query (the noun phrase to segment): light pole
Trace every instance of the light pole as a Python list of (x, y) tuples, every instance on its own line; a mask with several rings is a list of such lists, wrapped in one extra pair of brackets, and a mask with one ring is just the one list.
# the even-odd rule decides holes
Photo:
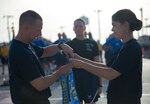
[(100, 12), (102, 12), (102, 10), (98, 10), (94, 11), (97, 12), (98, 24), (98, 28), (99, 38), (99, 42), (101, 42), (101, 35), (100, 22)]
[(9, 43), (10, 41), (10, 34), (9, 23), (9, 19), (14, 17), (11, 15), (4, 15), (3, 18), (6, 18), (7, 22), (7, 25), (8, 35)]
[(148, 24), (147, 25), (148, 18), (145, 18), (145, 24), (146, 31), (146, 35), (148, 35), (148, 28), (146, 27)]
[[(143, 8), (140, 8), (141, 16), (141, 20), (143, 23)], [(140, 34), (143, 35), (143, 27), (141, 30), (142, 33)]]
[(12, 39), (16, 38), (15, 37), (15, 32), (14, 27), (14, 23), (12, 23), (12, 27), (11, 28), (13, 36)]

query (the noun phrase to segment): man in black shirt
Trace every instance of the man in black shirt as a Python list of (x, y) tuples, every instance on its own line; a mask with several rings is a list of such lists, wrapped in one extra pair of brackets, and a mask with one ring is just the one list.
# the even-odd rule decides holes
[[(92, 74), (87, 71), (83, 70), (75, 70), (78, 68), (73, 68), (74, 75), (75, 81), (75, 85), (79, 99), (80, 99), (81, 104), (85, 103), (86, 104), (95, 104), (98, 100), (100, 93), (101, 95), (102, 87), (102, 83), (101, 78), (96, 76)], [(100, 59), (99, 54), (98, 44), (92, 39), (90, 39), (86, 38), (85, 33), (86, 28), (85, 23), (82, 19), (76, 19), (73, 25), (74, 25), (73, 29), (76, 35), (76, 37), (71, 41), (69, 41), (65, 44), (67, 44), (73, 48), (75, 53), (76, 53), (83, 57), (94, 61), (99, 62)]]
[(51, 85), (62, 75), (68, 73), (69, 73), (71, 65), (72, 64), (68, 64), (68, 66), (65, 65), (63, 66), (53, 74), (45, 76), (44, 71), (41, 66), (39, 59), (41, 57), (51, 56), (62, 50), (66, 55), (73, 56), (73, 49), (69, 46), (65, 44), (57, 44), (42, 48), (34, 45), (33, 46), (32, 41), (36, 39), (40, 36), (41, 36), (42, 25), (43, 25), (41, 16), (37, 13), (31, 10), (29, 10), (21, 14), (19, 22), (19, 30), (17, 36), (13, 39), (9, 48), (9, 56), (8, 60), (9, 66), (10, 90), (12, 101), (15, 104), (50, 104), (49, 100), (48, 99), (51, 95), (51, 93), (49, 87)]

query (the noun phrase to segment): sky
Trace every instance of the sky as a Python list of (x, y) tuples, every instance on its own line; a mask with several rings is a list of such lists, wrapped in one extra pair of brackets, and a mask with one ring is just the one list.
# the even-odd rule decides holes
[[(68, 38), (72, 39), (76, 36), (75, 35), (73, 31), (73, 24), (74, 20), (83, 16), (84, 16), (88, 17), (89, 21), (89, 25), (87, 25), (87, 32), (91, 32), (93, 36), (94, 39), (96, 40), (100, 39), (101, 43), (104, 43), (106, 38), (112, 33), (111, 28), (112, 28), (111, 21), (111, 16), (117, 11), (121, 9), (130, 9), (136, 14), (137, 18), (141, 19), (141, 15), (140, 8), (143, 8), (143, 25), (150, 24), (150, 0), (0, 0), (0, 42), (4, 42), (3, 41), (7, 42), (9, 41), (8, 36), (7, 24), (7, 20), (6, 16), (12, 16), (9, 20), (9, 27), (12, 27), (12, 23), (14, 23), (15, 35), (17, 34), (18, 30), (18, 24), (19, 16), (25, 11), (29, 10), (33, 10), (40, 14), (42, 16), (43, 20), (43, 26), (42, 33), (43, 37), (44, 37), (53, 41), (57, 40), (57, 34), (60, 33), (65, 32)], [(137, 37), (140, 36), (142, 32), (144, 33), (150, 32), (144, 28), (143, 29), (143, 30), (139, 32), (135, 32), (135, 38), (139, 38)], [(98, 16), (97, 10), (101, 10), (100, 14), (99, 15), (100, 19)], [(100, 22), (100, 28), (98, 28), (98, 20), (99, 18)], [(12, 38), (12, 32), (10, 29), (10, 35)], [(100, 33), (99, 35), (99, 31), (100, 29)]]

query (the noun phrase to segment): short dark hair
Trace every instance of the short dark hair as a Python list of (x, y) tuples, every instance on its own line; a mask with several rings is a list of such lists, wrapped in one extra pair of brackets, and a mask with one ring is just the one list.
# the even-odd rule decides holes
[(79, 18), (75, 20), (74, 23), (77, 21), (81, 21), (85, 26), (85, 24), (84, 20), (83, 20)]
[(137, 18), (136, 16), (131, 10), (127, 9), (123, 9), (116, 12), (116, 13), (112, 15), (112, 21), (116, 21), (121, 23), (128, 22), (130, 26), (130, 29), (129, 27), (130, 31), (139, 30), (142, 28), (142, 21), (138, 19)]
[(37, 19), (42, 20), (42, 17), (36, 12), (32, 10), (28, 10), (28, 11), (23, 12), (20, 17), (19, 22), (20, 25), (26, 23), (27, 23), (31, 24), (37, 20)]

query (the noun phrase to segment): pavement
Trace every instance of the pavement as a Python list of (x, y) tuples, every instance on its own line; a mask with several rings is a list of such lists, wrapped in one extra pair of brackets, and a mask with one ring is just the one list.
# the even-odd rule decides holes
[[(143, 93), (141, 101), (142, 103), (140, 104), (150, 104), (150, 77), (149, 72), (150, 74), (150, 59), (143, 59)], [(5, 73), (3, 76), (1, 73), (1, 67), (0, 70), (0, 104), (12, 104), (11, 100), (9, 87), (8, 82), (9, 78), (8, 77), (8, 70), (6, 65), (6, 68)], [(52, 93), (52, 95), (49, 99), (51, 103), (52, 104), (62, 104), (62, 99), (61, 94), (62, 96), (61, 90), (61, 86), (58, 80), (57, 82), (56, 82), (51, 86), (50, 86)], [(103, 79), (103, 90), (101, 96), (98, 101), (97, 104), (107, 104), (106, 97), (106, 91), (108, 82), (107, 80)]]

